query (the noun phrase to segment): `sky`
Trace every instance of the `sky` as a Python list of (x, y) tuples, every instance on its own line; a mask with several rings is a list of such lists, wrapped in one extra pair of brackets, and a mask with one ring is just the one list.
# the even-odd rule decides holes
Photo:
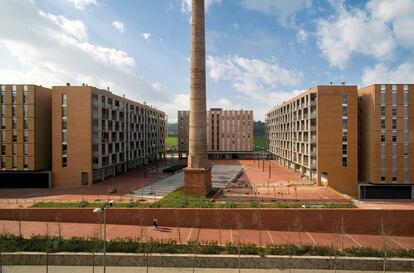
[[(367, 1), (315, 0), (206, 0), (206, 55), (207, 77), (207, 107), (253, 110), (255, 120), (264, 120), (267, 111), (295, 95), (315, 85), (338, 84), (343, 83), (364, 86), (376, 83), (414, 83), (414, 0), (371, 0)], [(112, 92), (151, 105), (166, 112), (169, 122), (177, 122), (177, 110), (187, 110), (189, 100), (190, 36), (191, 0), (2, 0), (0, 11), (0, 83), (37, 84), (49, 87), (69, 83), (76, 86), (84, 83), (105, 89), (109, 87)]]

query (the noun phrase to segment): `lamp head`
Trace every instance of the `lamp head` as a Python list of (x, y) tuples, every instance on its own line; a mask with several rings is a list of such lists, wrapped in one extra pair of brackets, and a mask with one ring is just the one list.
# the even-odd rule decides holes
[(113, 200), (109, 200), (108, 202), (108, 206), (111, 207), (113, 206), (114, 202)]

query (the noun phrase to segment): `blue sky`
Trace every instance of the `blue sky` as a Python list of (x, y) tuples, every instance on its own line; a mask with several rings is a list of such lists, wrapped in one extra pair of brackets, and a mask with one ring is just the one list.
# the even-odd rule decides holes
[[(345, 82), (362, 86), (378, 82), (414, 82), (414, 0), (329, 1), (307, 0), (206, 0), (207, 90), (209, 107), (222, 107), (228, 109), (254, 109), (256, 120), (263, 120), (266, 112), (276, 105), (307, 88), (320, 84)], [(2, 3), (0, 14), (0, 83), (35, 83), (47, 86), (60, 85), (70, 82), (74, 85), (85, 83), (102, 88), (110, 87), (113, 92), (140, 101), (145, 101), (168, 113), (170, 122), (176, 122), (176, 110), (188, 108), (191, 7), (188, 0), (13, 0)]]

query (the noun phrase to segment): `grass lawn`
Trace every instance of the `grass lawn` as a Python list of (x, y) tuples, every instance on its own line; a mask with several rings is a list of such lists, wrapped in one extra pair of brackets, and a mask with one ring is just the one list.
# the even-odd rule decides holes
[(167, 146), (170, 147), (178, 146), (178, 136), (174, 135), (168, 135), (167, 138)]
[(258, 148), (265, 149), (266, 147), (266, 138), (262, 136), (258, 137), (255, 136), (254, 139), (254, 145), (260, 147)]

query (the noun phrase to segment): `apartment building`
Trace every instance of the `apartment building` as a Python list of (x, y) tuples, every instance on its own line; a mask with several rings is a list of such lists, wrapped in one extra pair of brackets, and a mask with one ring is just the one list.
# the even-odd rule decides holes
[(167, 120), (165, 113), (145, 104), (141, 104), (113, 94), (108, 91), (89, 86), (54, 86), (52, 94), (52, 107), (53, 115), (52, 119), (53, 181), (53, 186), (58, 187), (89, 185), (102, 180), (109, 176), (113, 176), (151, 161), (160, 158), (165, 155), (165, 144)]
[(360, 135), (359, 140), (359, 168), (360, 194), (361, 198), (372, 198), (389, 199), (393, 198), (404, 199), (414, 199), (414, 88), (414, 84), (375, 84), (359, 90), (359, 131)]
[[(212, 108), (208, 111), (207, 118), (207, 148), (210, 158), (218, 159), (222, 159), (250, 157), (253, 150), (254, 141), (253, 128), (253, 111), (249, 110), (224, 110), (220, 108)], [(189, 125), (189, 111), (178, 111), (178, 148), (180, 156), (188, 153)]]
[(0, 138), (1, 147), (0, 168), (0, 187), (49, 187), (51, 177), (50, 173), (51, 167), (51, 90), (40, 86), (32, 85), (19, 85), (10, 84), (6, 85), (0, 85), (0, 107), (1, 105), (0, 120), (1, 131)]
[(267, 113), (266, 122), (268, 141), (268, 150), (273, 158), (288, 167), (300, 172), (302, 176), (314, 181), (319, 185), (327, 185), (340, 192), (357, 197), (358, 173), (358, 97), (357, 86), (330, 86), (317, 86), (308, 90), (286, 102), (276, 107)]

